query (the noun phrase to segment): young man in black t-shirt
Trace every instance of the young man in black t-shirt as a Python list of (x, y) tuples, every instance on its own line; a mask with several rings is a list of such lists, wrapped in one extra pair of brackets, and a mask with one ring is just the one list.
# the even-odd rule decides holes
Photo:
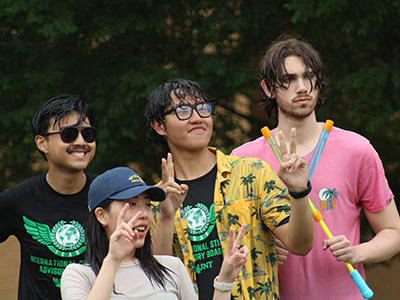
[(83, 101), (79, 96), (64, 94), (47, 101), (35, 115), (32, 121), (32, 132), (37, 148), (48, 164), (48, 173), (32, 177), (6, 190), (0, 194), (0, 242), (4, 242), (10, 235), (16, 236), (20, 243), (21, 253), (18, 299), (60, 299), (60, 279), (63, 269), (71, 262), (83, 262), (86, 247), (84, 225), (88, 215), (87, 198), (89, 186), (96, 175), (83, 172), (95, 156), (97, 132), (94, 126), (94, 114), (90, 106)]

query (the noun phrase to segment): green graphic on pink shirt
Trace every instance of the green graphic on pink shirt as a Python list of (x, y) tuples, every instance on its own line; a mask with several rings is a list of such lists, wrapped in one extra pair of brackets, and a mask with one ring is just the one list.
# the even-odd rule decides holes
[(333, 209), (336, 205), (336, 199), (339, 194), (335, 187), (334, 189), (322, 188), (319, 193), (320, 202), (320, 206), (322, 210), (328, 210)]

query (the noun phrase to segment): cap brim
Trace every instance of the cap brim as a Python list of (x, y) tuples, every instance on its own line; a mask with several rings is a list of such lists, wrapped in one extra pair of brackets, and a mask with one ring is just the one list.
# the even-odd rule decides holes
[(139, 187), (133, 187), (109, 196), (108, 198), (113, 199), (129, 199), (135, 197), (144, 192), (148, 193), (152, 201), (160, 202), (166, 199), (166, 195), (164, 191), (161, 187), (155, 186), (141, 186)]

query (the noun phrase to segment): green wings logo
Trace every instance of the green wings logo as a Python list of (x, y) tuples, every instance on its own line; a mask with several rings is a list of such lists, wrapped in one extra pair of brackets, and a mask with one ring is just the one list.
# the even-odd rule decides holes
[(74, 257), (79, 255), (86, 250), (85, 233), (82, 225), (75, 221), (68, 223), (65, 221), (59, 221), (51, 230), (48, 225), (39, 223), (31, 220), (23, 216), (24, 226), (28, 234), (32, 235), (32, 238), (42, 244), (47, 246), (49, 250), (58, 256), (63, 257)]

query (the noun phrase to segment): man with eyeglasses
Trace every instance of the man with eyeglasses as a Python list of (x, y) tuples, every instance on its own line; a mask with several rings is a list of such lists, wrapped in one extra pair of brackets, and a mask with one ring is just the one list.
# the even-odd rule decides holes
[(10, 235), (16, 236), (20, 243), (21, 255), (18, 299), (46, 299), (51, 300), (60, 299), (60, 280), (62, 272), (67, 265), (73, 262), (80, 263), (85, 261), (84, 253), (86, 248), (84, 225), (89, 214), (87, 206), (87, 197), (89, 186), (96, 175), (84, 171), (95, 155), (97, 132), (94, 126), (94, 114), (90, 106), (83, 101), (79, 96), (64, 94), (47, 101), (36, 113), (32, 121), (32, 131), (35, 143), (39, 152), (48, 163), (48, 169), (47, 173), (32, 177), (6, 190), (0, 194), (0, 241), (4, 242)]
[[(327, 141), (311, 182), (313, 188), (310, 197), (323, 216), (326, 224), (335, 236), (328, 239), (318, 223), (314, 222), (315, 236), (313, 248), (307, 256), (302, 257), (291, 254), (277, 241), (280, 265), (279, 270), (280, 300), (305, 299), (309, 300), (324, 299), (363, 299), (362, 295), (350, 276), (344, 261), (353, 264), (360, 274), (365, 277), (363, 263), (374, 263), (389, 259), (400, 251), (400, 221), (393, 195), (388, 185), (382, 164), (377, 153), (368, 140), (356, 133), (333, 127)], [(265, 111), (272, 120), (278, 121), (277, 127), (273, 132), (276, 138), (279, 130), (287, 134), (293, 126), (297, 129), (298, 153), (309, 163), (322, 131), (323, 123), (317, 123), (315, 109), (325, 100), (320, 93), (324, 89), (323, 65), (318, 54), (309, 43), (296, 38), (283, 36), (270, 45), (261, 62), (261, 85), (264, 96)], [(270, 163), (275, 171), (279, 168), (279, 163), (265, 138), (261, 136), (255, 140), (245, 144), (232, 151), (232, 155), (242, 155), (262, 159)], [(373, 239), (360, 244), (360, 215), (362, 207), (376, 235)], [(286, 140), (279, 143), (290, 143)]]
[[(291, 250), (300, 255), (305, 255), (310, 251), (313, 239), (312, 218), (306, 195), (312, 190), (307, 180), (308, 174), (307, 165), (296, 153), (295, 130), (291, 134), (292, 145), (288, 148), (282, 146), (283, 162), (278, 174), (288, 187), (291, 198), (275, 173), (268, 164), (258, 159), (229, 156), (214, 148), (208, 147), (213, 130), (212, 109), (211, 101), (196, 82), (183, 79), (167, 81), (151, 93), (148, 99), (146, 111), (148, 137), (157, 143), (167, 155), (167, 159), (163, 161), (163, 182), (167, 176), (176, 181), (175, 192), (179, 195), (188, 192), (184, 201), (174, 200), (166, 201), (160, 205), (155, 203), (155, 217), (157, 224), (153, 234), (154, 253), (169, 255), (173, 253), (181, 258), (186, 266), (201, 300), (212, 299), (213, 287), (222, 291), (232, 290), (232, 299), (270, 299), (278, 297), (277, 266), (273, 235), (278, 235)], [(247, 246), (251, 254), (241, 273), (234, 283), (221, 283), (217, 277), (227, 245), (227, 239), (230, 227), (236, 227), (237, 233), (243, 223), (247, 225), (242, 244)]]

